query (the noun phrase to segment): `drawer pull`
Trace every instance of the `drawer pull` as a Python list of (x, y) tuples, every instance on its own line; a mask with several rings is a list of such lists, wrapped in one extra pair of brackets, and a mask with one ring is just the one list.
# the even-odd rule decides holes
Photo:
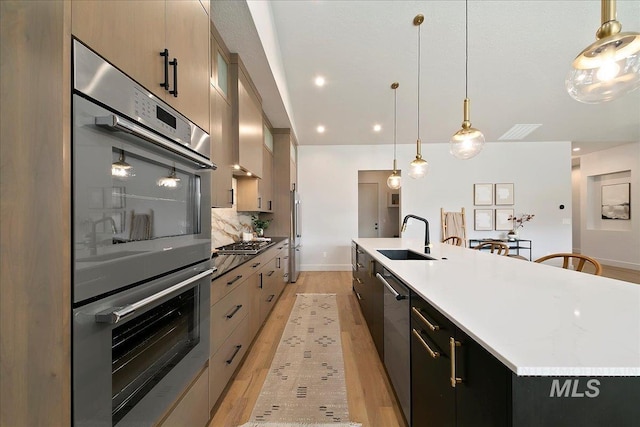
[(253, 263), (252, 268), (254, 268), (258, 267), (258, 266), (262, 263), (258, 262), (254, 264)]
[(439, 357), (440, 357), (440, 353), (437, 351), (432, 350), (416, 329), (412, 329), (412, 333), (420, 342), (427, 351), (431, 357), (435, 359)]
[(267, 298), (267, 302), (270, 302), (268, 303), (272, 302), (273, 298), (274, 300), (275, 294), (273, 294), (271, 295)]
[(231, 285), (235, 283), (237, 281), (243, 277), (242, 275), (239, 275), (237, 276), (233, 279), (231, 281), (227, 282), (227, 285)]
[(430, 322), (420, 311), (420, 310), (415, 307), (412, 307), (412, 312), (417, 315), (420, 320), (424, 322), (431, 331), (436, 331), (440, 330), (440, 329), (439, 325), (435, 324), (435, 322)]
[(237, 305), (233, 311), (230, 314), (226, 315), (227, 320), (228, 319), (231, 319), (242, 307), (241, 303), (240, 305)]
[(456, 347), (461, 347), (461, 342), (457, 341), (452, 337), (450, 337), (451, 367), (451, 375), (450, 379), (452, 388), (455, 388), (457, 384), (459, 384), (463, 382), (462, 378), (456, 376)]
[(358, 269), (363, 268), (363, 264), (362, 266), (358, 261), (356, 264), (356, 269)]
[(270, 277), (276, 272), (273, 270), (268, 273), (267, 274), (268, 277)]
[(229, 366), (232, 363), (235, 358), (242, 347), (242, 345), (237, 345), (233, 354), (230, 359), (226, 360), (226, 362)]
[(362, 284), (362, 282), (360, 278), (359, 277), (355, 277), (354, 279), (357, 283), (358, 281), (358, 284)]

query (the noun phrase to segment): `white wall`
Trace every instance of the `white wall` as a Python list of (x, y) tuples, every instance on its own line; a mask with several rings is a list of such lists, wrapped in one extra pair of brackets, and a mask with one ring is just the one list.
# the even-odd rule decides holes
[[(581, 156), (580, 161), (580, 194), (581, 216), (581, 253), (594, 257), (604, 264), (640, 270), (640, 142), (636, 142)], [(631, 182), (631, 220), (601, 220), (600, 213), (601, 184)]]
[[(467, 214), (467, 233), (470, 238), (483, 237), (498, 237), (506, 232), (473, 231), (473, 183), (514, 183), (515, 203), (513, 207), (516, 214), (532, 213), (537, 216), (520, 230), (520, 238), (533, 240), (533, 259), (552, 252), (571, 252), (571, 154), (569, 142), (553, 142), (535, 143), (513, 142), (509, 143), (489, 143), (477, 157), (466, 161), (457, 160), (449, 154), (448, 144), (422, 144), (423, 157), (430, 163), (430, 173), (423, 180), (413, 180), (406, 175), (406, 167), (415, 156), (415, 145), (398, 145), (398, 165), (404, 170), (401, 203), (401, 214), (415, 214), (429, 219), (432, 242), (440, 239), (440, 207), (453, 211), (465, 207)], [(303, 248), (301, 258), (302, 270), (350, 270), (350, 241), (358, 232), (357, 203), (358, 170), (386, 170), (392, 159), (390, 145), (314, 146), (301, 145), (299, 149), (298, 175), (302, 201)], [(424, 235), (422, 223), (412, 222), (403, 236), (420, 238)], [(558, 209), (561, 203), (565, 206), (564, 210)]]
[(581, 220), (580, 197), (581, 173), (579, 164), (572, 166), (572, 218), (573, 226), (572, 224), (573, 253), (581, 253), (581, 240), (580, 240), (582, 225)]

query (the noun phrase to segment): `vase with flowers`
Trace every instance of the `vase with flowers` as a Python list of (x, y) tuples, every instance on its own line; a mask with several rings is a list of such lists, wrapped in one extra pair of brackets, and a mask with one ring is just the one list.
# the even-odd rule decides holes
[(507, 237), (509, 241), (514, 241), (518, 239), (518, 229), (523, 227), (526, 222), (530, 221), (534, 218), (535, 214), (523, 214), (519, 216), (515, 216), (511, 215), (508, 219), (512, 221), (513, 227), (512, 225), (512, 230), (507, 233)]

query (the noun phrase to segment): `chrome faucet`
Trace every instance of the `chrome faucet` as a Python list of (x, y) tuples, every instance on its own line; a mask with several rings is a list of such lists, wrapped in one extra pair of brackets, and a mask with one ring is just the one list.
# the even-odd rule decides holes
[(413, 218), (421, 221), (425, 223), (425, 244), (424, 249), (425, 253), (430, 253), (430, 247), (429, 228), (429, 224), (427, 220), (425, 218), (419, 217), (415, 215), (410, 214), (405, 216), (402, 223), (401, 232), (405, 232), (407, 224), (409, 218)]
[(91, 256), (97, 255), (97, 247), (96, 226), (101, 223), (105, 222), (109, 222), (111, 225), (111, 229), (113, 234), (117, 233), (116, 227), (116, 223), (112, 217), (106, 217), (95, 221), (91, 223), (91, 232), (89, 238), (89, 244), (88, 244)]

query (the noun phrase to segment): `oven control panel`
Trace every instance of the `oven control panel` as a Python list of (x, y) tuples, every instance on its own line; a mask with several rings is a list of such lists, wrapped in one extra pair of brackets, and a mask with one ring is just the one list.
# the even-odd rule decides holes
[(135, 117), (138, 121), (159, 131), (172, 139), (177, 140), (184, 145), (188, 145), (191, 140), (190, 127), (188, 123), (179, 116), (172, 113), (157, 102), (155, 96), (145, 91), (144, 92), (136, 88), (134, 91), (134, 111)]

